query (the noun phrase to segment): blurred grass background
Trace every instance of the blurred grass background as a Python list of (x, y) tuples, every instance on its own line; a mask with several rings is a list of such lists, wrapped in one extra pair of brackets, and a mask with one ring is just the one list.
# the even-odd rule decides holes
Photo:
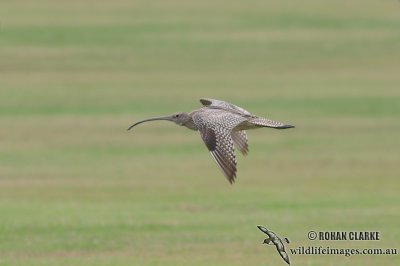
[[(305, 1), (51, 1), (1, 1), (0, 6), (0, 265), (285, 265), (274, 248), (261, 245), (264, 236), (256, 227), (259, 223), (292, 240), (288, 248), (303, 245), (342, 247), (399, 247), (400, 235), (399, 155), (400, 75), (400, 3), (393, 0)], [(133, 122), (146, 117), (196, 109), (200, 97), (218, 98), (232, 102), (256, 114), (296, 125), (295, 130), (277, 131), (267, 130), (249, 131), (250, 155), (245, 158), (238, 154), (238, 179), (235, 185), (229, 185), (216, 166), (197, 133), (163, 122), (143, 125), (132, 133), (125, 130)], [(399, 256), (290, 256), (294, 265), (398, 265)], [(381, 232), (381, 242), (310, 242), (305, 237), (308, 230), (376, 230)]]

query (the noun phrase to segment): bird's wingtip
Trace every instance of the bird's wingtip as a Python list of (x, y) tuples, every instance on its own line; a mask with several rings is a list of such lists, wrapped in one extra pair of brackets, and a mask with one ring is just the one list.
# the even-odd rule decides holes
[(257, 225), (257, 228), (262, 231), (262, 232), (267, 233), (268, 229), (263, 226), (259, 225)]
[(205, 106), (209, 106), (212, 102), (212, 100), (208, 98), (200, 98), (201, 105), (202, 104)]
[(293, 125), (283, 125), (275, 128), (278, 129), (282, 129), (295, 128), (295, 126)]
[(229, 182), (230, 181), (231, 184), (234, 184), (236, 180), (236, 173), (234, 173), (232, 177), (231, 175)]

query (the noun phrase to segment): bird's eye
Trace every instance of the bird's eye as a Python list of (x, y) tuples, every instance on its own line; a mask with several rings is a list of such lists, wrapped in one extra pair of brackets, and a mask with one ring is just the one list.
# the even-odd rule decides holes
[(179, 114), (174, 115), (175, 118), (178, 118), (179, 116)]

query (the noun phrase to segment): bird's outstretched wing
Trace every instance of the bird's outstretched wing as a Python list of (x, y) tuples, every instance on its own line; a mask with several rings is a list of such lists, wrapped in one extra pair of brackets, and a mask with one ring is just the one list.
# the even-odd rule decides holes
[(236, 166), (236, 159), (234, 151), (233, 141), (231, 135), (231, 130), (246, 119), (243, 117), (217, 109), (206, 109), (193, 114), (193, 120), (197, 127), (203, 140), (212, 156), (230, 183), (234, 183), (237, 169)]
[(247, 116), (251, 116), (251, 113), (244, 109), (228, 102), (227, 102), (220, 100), (213, 99), (207, 98), (203, 98), (199, 101), (204, 105), (202, 106), (213, 108), (220, 109), (224, 110), (243, 115)]
[(279, 253), (282, 258), (286, 263), (290, 265), (290, 260), (288, 255), (286, 251), (284, 250), (278, 250)]
[(248, 151), (249, 151), (248, 146), (248, 141), (246, 131), (242, 130), (240, 131), (233, 131), (231, 132), (231, 136), (234, 142), (234, 143), (239, 149), (243, 155), (247, 155)]

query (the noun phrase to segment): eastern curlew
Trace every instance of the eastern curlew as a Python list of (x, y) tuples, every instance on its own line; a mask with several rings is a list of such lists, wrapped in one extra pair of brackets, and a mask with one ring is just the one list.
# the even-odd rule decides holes
[(158, 117), (146, 119), (138, 122), (129, 127), (128, 130), (132, 129), (135, 126), (144, 122), (158, 120), (166, 120), (174, 122), (180, 126), (184, 126), (192, 130), (198, 130), (202, 139), (207, 147), (210, 153), (223, 173), (231, 184), (235, 181), (236, 173), (236, 160), (234, 150), (234, 143), (244, 156), (248, 153), (247, 135), (245, 130), (266, 127), (280, 129), (293, 128), (294, 126), (253, 115), (246, 110), (230, 103), (219, 100), (205, 98), (200, 100), (204, 107), (189, 113), (178, 113), (168, 116)]

